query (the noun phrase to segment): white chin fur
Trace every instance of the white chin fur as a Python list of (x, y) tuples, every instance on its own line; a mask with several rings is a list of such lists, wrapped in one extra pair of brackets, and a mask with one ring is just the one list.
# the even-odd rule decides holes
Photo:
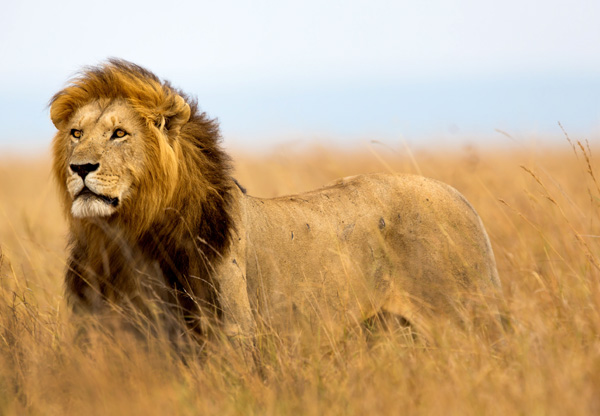
[(116, 208), (98, 199), (94, 198), (78, 198), (73, 202), (71, 212), (74, 218), (97, 217), (111, 216), (116, 210)]

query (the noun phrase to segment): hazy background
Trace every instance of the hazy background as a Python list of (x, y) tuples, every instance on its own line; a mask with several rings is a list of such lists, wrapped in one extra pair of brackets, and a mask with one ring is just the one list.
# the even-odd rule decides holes
[(420, 145), (511, 142), (495, 129), (509, 133), (515, 140), (539, 140), (551, 142), (561, 136), (558, 121), (576, 138), (594, 138), (600, 134), (600, 24), (600, 4), (597, 0), (491, 1), (357, 1), (131, 1), (37, 1), (4, 2), (0, 20), (0, 152), (34, 149), (45, 152), (55, 130), (48, 118), (47, 101), (81, 66), (95, 64), (111, 56), (127, 59), (146, 67), (198, 98), (202, 109), (219, 118), (227, 147), (250, 149), (284, 143), (325, 140), (348, 146), (371, 139)]

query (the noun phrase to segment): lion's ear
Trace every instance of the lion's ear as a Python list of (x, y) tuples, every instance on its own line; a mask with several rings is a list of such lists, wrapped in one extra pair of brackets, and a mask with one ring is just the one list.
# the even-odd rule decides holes
[(50, 116), (51, 120), (55, 127), (59, 130), (63, 127), (68, 120), (72, 113), (72, 108), (68, 105), (67, 101), (64, 97), (57, 95), (51, 100), (50, 109)]
[(174, 98), (174, 102), (170, 110), (164, 116), (164, 126), (169, 137), (169, 138), (174, 139), (178, 136), (183, 125), (184, 125), (189, 121), (191, 114), (191, 110), (189, 105), (181, 96), (177, 95)]

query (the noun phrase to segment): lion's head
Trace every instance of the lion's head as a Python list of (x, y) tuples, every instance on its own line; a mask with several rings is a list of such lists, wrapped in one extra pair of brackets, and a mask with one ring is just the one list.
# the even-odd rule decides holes
[[(53, 143), (54, 162), (53, 171), (60, 187), (67, 216), (74, 222), (94, 221), (101, 218), (126, 224), (128, 230), (135, 230), (137, 236), (161, 221), (167, 207), (178, 211), (187, 204), (197, 202), (197, 216), (211, 198), (223, 198), (223, 189), (227, 178), (228, 160), (217, 144), (219, 137), (217, 123), (198, 111), (196, 103), (145, 69), (122, 60), (111, 60), (106, 64), (85, 70), (52, 98), (50, 111), (52, 121), (58, 130)], [(191, 186), (198, 201), (188, 201), (190, 193), (183, 190)], [(199, 217), (190, 219), (192, 223), (198, 223)]]

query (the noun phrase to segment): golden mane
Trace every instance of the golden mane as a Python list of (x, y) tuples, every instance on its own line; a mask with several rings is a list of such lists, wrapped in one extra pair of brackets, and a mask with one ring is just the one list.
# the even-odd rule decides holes
[[(174, 286), (186, 288), (180, 277), (190, 274), (186, 266), (189, 262), (179, 260), (198, 257), (197, 251), (203, 252), (203, 261), (208, 264), (228, 248), (232, 226), (230, 187), (235, 186), (230, 174), (230, 160), (221, 148), (218, 122), (199, 111), (197, 102), (148, 71), (127, 61), (113, 59), (100, 66), (87, 68), (50, 100), (51, 118), (58, 130), (53, 142), (53, 172), (61, 192), (66, 215), (69, 219), (72, 256), (67, 282), (71, 292), (81, 296), (86, 285), (86, 273), (98, 274), (104, 257), (110, 263), (111, 271), (104, 274), (107, 281), (125, 266), (123, 244), (141, 249), (146, 257), (158, 259), (168, 258), (167, 264), (177, 264), (177, 268), (169, 267), (161, 271)], [(70, 216), (69, 205), (71, 201), (66, 188), (69, 137), (68, 122), (77, 110), (88, 103), (98, 102), (106, 106), (117, 100), (123, 100), (130, 105), (144, 122), (145, 134), (144, 142), (145, 170), (137, 179), (135, 197), (124, 203), (117, 215), (106, 219), (77, 219)], [(208, 275), (208, 270), (194, 270), (199, 276)], [(119, 282), (109, 282), (117, 287)]]
[(186, 103), (182, 98), (182, 94), (172, 88), (168, 82), (162, 82), (154, 74), (139, 66), (122, 60), (111, 59), (107, 64), (96, 67), (88, 67), (79, 76), (72, 79), (69, 86), (56, 94), (51, 100), (51, 118), (55, 125), (59, 126), (61, 122), (68, 121), (74, 111), (93, 100), (104, 99), (112, 100), (119, 99), (126, 99), (131, 106), (145, 119), (153, 125), (159, 126), (167, 119), (179, 114), (184, 108)]

